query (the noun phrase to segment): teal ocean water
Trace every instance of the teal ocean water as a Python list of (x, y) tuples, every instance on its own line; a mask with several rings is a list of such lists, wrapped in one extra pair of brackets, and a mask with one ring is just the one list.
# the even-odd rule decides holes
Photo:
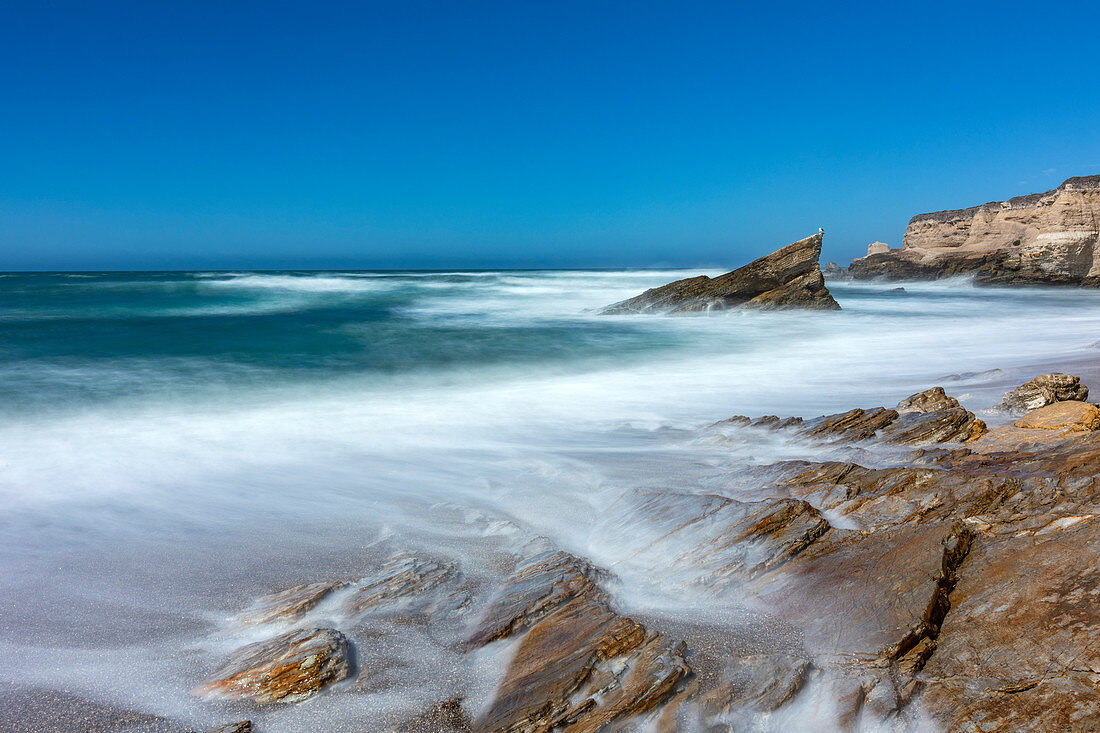
[[(616, 500), (626, 492), (673, 485), (734, 496), (745, 489), (742, 468), (807, 454), (807, 447), (773, 436), (708, 433), (704, 426), (735, 414), (817, 415), (858, 406), (888, 405), (937, 383), (979, 412), (1024, 378), (1093, 361), (1100, 338), (1100, 293), (1067, 289), (987, 289), (956, 281), (905, 285), (830, 283), (841, 312), (730, 312), (690, 316), (599, 316), (597, 308), (695, 271), (460, 272), (7, 273), (0, 278), (0, 602), (6, 612), (0, 635), (0, 683), (58, 690), (196, 725), (225, 722), (234, 712), (189, 694), (223, 652), (217, 629), (256, 594), (329, 577), (356, 578), (386, 553), (408, 549), (453, 558), (469, 576), (493, 584), (493, 558), (539, 538), (592, 559), (617, 573), (616, 604), (649, 614), (722, 616), (730, 601), (698, 596), (659, 568), (635, 566), (607, 531)], [(373, 712), (457, 694), (485, 697), (499, 663), (483, 659), (442, 681), (427, 668), (449, 661), (410, 650), (404, 696), (335, 694), (261, 714), (264, 731), (337, 730), (336, 720), (357, 731)]]

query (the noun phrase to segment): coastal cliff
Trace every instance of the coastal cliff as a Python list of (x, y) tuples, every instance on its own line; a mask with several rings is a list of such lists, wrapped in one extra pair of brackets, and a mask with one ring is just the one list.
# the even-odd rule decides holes
[(793, 243), (738, 269), (714, 278), (702, 275), (673, 282), (647, 291), (637, 296), (606, 307), (600, 313), (613, 315), (650, 312), (694, 312), (730, 308), (782, 309), (795, 308), (839, 310), (839, 306), (827, 289), (819, 264), (824, 234), (820, 233)]
[(858, 279), (932, 279), (962, 275), (974, 275), (977, 282), (983, 284), (1055, 284), (1100, 287), (1100, 175), (1069, 178), (1054, 190), (968, 208), (917, 215), (909, 221), (901, 249), (883, 251), (877, 247), (870, 250), (868, 256), (854, 260), (849, 268), (851, 276)]

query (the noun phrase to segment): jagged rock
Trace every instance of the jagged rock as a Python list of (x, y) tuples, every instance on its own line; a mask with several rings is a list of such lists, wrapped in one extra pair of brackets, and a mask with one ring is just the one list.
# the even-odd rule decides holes
[(972, 413), (960, 407), (955, 407), (922, 413), (910, 412), (903, 415), (882, 430), (879, 437), (889, 442), (911, 445), (972, 441), (982, 436), (987, 430), (986, 424)]
[(898, 411), (877, 407), (869, 409), (856, 408), (847, 412), (823, 417), (806, 422), (806, 433), (810, 436), (835, 440), (858, 441), (878, 438), (889, 442), (914, 445), (929, 443), (960, 442), (974, 440), (986, 431), (985, 423), (961, 407), (942, 409), (926, 412), (908, 412), (900, 416)]
[(641, 567), (662, 568), (672, 582), (697, 585), (718, 593), (731, 584), (747, 580), (782, 564), (799, 553), (829, 530), (829, 524), (814, 507), (802, 500), (788, 499), (754, 502), (741, 502), (710, 494), (692, 494), (670, 491), (631, 491), (614, 504), (600, 530), (602, 536), (622, 549), (628, 561)]
[(917, 215), (910, 220), (901, 249), (871, 253), (852, 262), (849, 269), (853, 277), (898, 279), (937, 278), (969, 274), (984, 284), (1066, 284), (1092, 286), (1100, 285), (1100, 229), (1100, 175), (1067, 179), (1055, 190), (964, 209)]
[(796, 242), (738, 269), (715, 278), (700, 275), (648, 290), (640, 295), (604, 308), (601, 312), (605, 314), (624, 314), (648, 312), (679, 312), (706, 311), (718, 308), (744, 307), (765, 309), (802, 308), (836, 310), (840, 308), (827, 289), (818, 263), (823, 236), (819, 234)]
[(828, 262), (821, 266), (822, 272), (826, 278), (835, 279), (843, 279), (848, 277), (847, 269), (842, 267), (837, 263), (832, 262)]
[(1038, 376), (1005, 394), (1000, 405), (1001, 409), (1014, 412), (1032, 410), (1061, 401), (1086, 401), (1089, 393), (1088, 387), (1080, 384), (1080, 377), (1072, 375), (1055, 373)]
[(1096, 611), (1096, 598), (1100, 591), (1100, 566), (1094, 561), (1100, 551), (1100, 521), (1091, 518), (1033, 538), (1002, 537), (982, 544), (973, 552), (951, 598), (952, 607), (942, 626), (937, 650), (924, 670), (928, 688), (923, 696), (924, 706), (934, 719), (950, 730), (978, 730), (1004, 733), (1023, 730), (1100, 730), (1100, 707), (1097, 690), (1100, 677), (1100, 615)]
[(703, 697), (703, 705), (706, 713), (712, 715), (723, 714), (742, 709), (765, 712), (776, 710), (792, 700), (801, 690), (806, 681), (812, 666), (808, 659), (787, 654), (746, 655), (731, 661), (730, 667), (723, 676), (723, 682)]
[(480, 618), (468, 640), (470, 647), (475, 648), (525, 629), (570, 601), (582, 597), (601, 602), (605, 600), (605, 592), (594, 582), (595, 570), (590, 564), (572, 555), (559, 551), (547, 551), (530, 558), (520, 564)]
[(1062, 401), (1031, 411), (1014, 423), (1017, 428), (1035, 429), (1089, 431), (1100, 429), (1100, 409), (1090, 403), (1074, 401)]
[(332, 581), (300, 585), (256, 600), (253, 605), (238, 617), (241, 623), (250, 624), (268, 623), (274, 621), (292, 621), (298, 619), (313, 608), (335, 590), (346, 586), (346, 583)]
[(246, 645), (233, 652), (227, 661), (213, 673), (211, 680), (200, 689), (202, 694), (232, 698), (247, 699), (260, 703), (283, 702), (296, 702), (312, 696), (328, 685), (346, 678), (349, 673), (349, 656), (347, 640), (342, 633), (334, 629), (317, 628), (293, 630), (268, 640)]
[(456, 569), (451, 565), (431, 560), (422, 559), (408, 555), (401, 555), (384, 564), (376, 574), (358, 581), (354, 592), (345, 600), (344, 608), (349, 617), (388, 609), (399, 604), (420, 600), (423, 595), (456, 576)]
[(890, 245), (886, 243), (878, 241), (876, 241), (868, 245), (867, 252), (867, 256), (886, 253), (890, 251)]
[(205, 733), (252, 733), (252, 724), (250, 720), (246, 720), (210, 729)]
[(821, 721), (823, 730), (841, 728), (858, 717), (861, 706), (880, 719), (897, 713), (917, 689), (912, 676), (919, 672), (930, 654), (950, 606), (949, 596), (957, 581), (958, 570), (970, 549), (973, 534), (964, 524), (938, 523), (929, 525), (902, 525), (867, 534), (835, 530), (778, 569), (763, 575), (744, 586), (743, 593), (749, 606), (766, 610), (804, 630), (806, 647), (815, 666), (823, 670), (837, 698), (849, 698), (852, 704), (840, 707), (837, 721)]
[(594, 733), (615, 719), (651, 710), (671, 695), (676, 685), (689, 671), (679, 645), (672, 644), (659, 635), (648, 634), (643, 626), (610, 610), (605, 604), (586, 595), (573, 598), (536, 623), (524, 636), (488, 710), (473, 724), (473, 731), (500, 733), (511, 731), (545, 731), (564, 726), (576, 733)]
[(856, 441), (870, 439), (880, 430), (898, 418), (898, 412), (882, 407), (867, 409), (855, 408), (844, 413), (826, 416), (806, 422), (807, 434), (813, 436)]
[(915, 412), (920, 413), (926, 413), (938, 410), (960, 407), (958, 400), (953, 397), (947, 395), (942, 387), (935, 387), (912, 395), (899, 403), (895, 409), (899, 413)]

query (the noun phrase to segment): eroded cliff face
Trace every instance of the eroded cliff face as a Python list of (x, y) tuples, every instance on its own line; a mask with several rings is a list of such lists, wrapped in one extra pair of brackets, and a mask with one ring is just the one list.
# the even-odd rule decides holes
[(1100, 286), (1100, 175), (1068, 179), (1054, 190), (958, 210), (921, 214), (910, 219), (901, 249), (875, 253), (853, 261), (850, 270), (853, 277), (865, 279), (879, 277), (890, 279), (936, 278), (973, 273), (981, 284), (1058, 284)]

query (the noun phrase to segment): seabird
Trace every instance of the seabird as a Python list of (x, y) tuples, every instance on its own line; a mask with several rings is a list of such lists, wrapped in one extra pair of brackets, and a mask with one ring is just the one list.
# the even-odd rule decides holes
[(824, 232), (823, 228), (819, 227), (819, 230), (818, 230), (820, 234), (823, 234)]

